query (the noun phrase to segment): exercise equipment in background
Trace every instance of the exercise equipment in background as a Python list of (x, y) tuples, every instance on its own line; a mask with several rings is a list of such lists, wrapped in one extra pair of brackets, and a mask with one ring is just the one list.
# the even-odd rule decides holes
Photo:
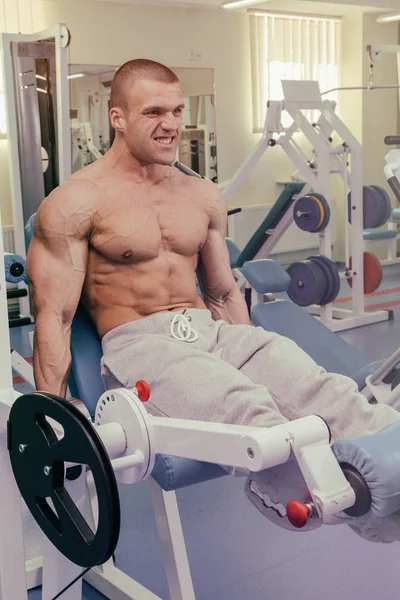
[[(364, 294), (369, 294), (377, 290), (382, 281), (383, 275), (383, 271), (381, 263), (377, 257), (373, 254), (365, 251), (363, 255), (364, 283)], [(349, 273), (351, 273), (352, 265), (352, 257), (349, 258)], [(347, 279), (348, 284), (352, 287), (352, 278), (350, 275)]]
[[(24, 226), (29, 217), (36, 212), (44, 197), (69, 177), (71, 173), (71, 144), (68, 71), (68, 48), (71, 37), (67, 27), (61, 23), (50, 29), (30, 34), (1, 34), (2, 52), (2, 72), (4, 79), (5, 113), (10, 163), (10, 180), (14, 233), (14, 252), (25, 259), (26, 253)], [(26, 292), (19, 299), (20, 313), (25, 316), (31, 316), (29, 288), (22, 282), (17, 285)]]
[[(351, 192), (351, 230), (348, 225), (348, 216), (346, 210), (346, 254), (353, 257), (351, 273), (346, 260), (346, 271), (352, 278), (352, 299), (351, 310), (333, 306), (332, 302), (310, 305), (308, 310), (332, 330), (339, 331), (390, 319), (390, 312), (386, 310), (366, 311), (364, 298), (363, 237), (363, 195), (362, 148), (356, 138), (335, 113), (336, 102), (322, 99), (318, 83), (314, 81), (282, 81), (284, 101), (269, 101), (262, 138), (229, 182), (218, 183), (226, 201), (230, 202), (238, 188), (269, 147), (281, 146), (297, 168), (290, 185), (299, 185), (298, 190), (291, 194), (291, 201), (284, 203), (277, 219), (261, 233), (257, 232), (262, 243), (251, 258), (261, 259), (269, 256), (294, 220), (302, 228), (319, 236), (317, 243), (320, 255), (331, 260), (333, 238), (331, 176), (338, 174), (343, 182), (344, 198)], [(295, 134), (300, 131), (312, 146), (312, 161), (307, 155), (296, 139)], [(286, 128), (282, 123), (282, 114), (285, 110), (292, 119), (292, 124)], [(383, 208), (379, 205), (378, 219), (374, 219), (374, 226), (384, 219)], [(306, 115), (308, 110), (318, 117), (311, 122)], [(321, 292), (314, 297), (333, 297), (327, 290), (326, 295)], [(373, 203), (378, 195), (370, 191)], [(337, 146), (332, 142), (339, 137)], [(270, 212), (275, 211), (275, 202)], [(253, 237), (248, 243), (254, 243)]]
[(8, 253), (4, 253), (4, 265), (6, 282), (12, 286), (8, 285), (6, 290), (9, 312), (9, 327), (11, 328), (31, 324), (32, 320), (30, 316), (25, 316), (20, 313), (20, 303), (15, 301), (28, 296), (28, 290), (26, 285), (18, 287), (21, 283), (28, 284), (26, 273), (26, 263), (24, 258), (20, 255)]
[[(391, 213), (391, 201), (389, 196), (385, 189), (379, 186), (372, 185), (368, 186), (363, 186), (363, 229), (372, 229), (382, 227), (390, 219)], [(347, 198), (348, 216), (348, 220), (351, 225), (352, 221), (352, 195), (350, 190)]]
[(294, 263), (286, 270), (290, 277), (290, 283), (287, 293), (291, 300), (300, 306), (306, 307), (314, 304), (322, 306), (330, 303), (334, 301), (338, 294), (340, 289), (340, 279), (337, 267), (333, 261), (323, 256), (312, 256), (305, 260)]
[[(398, 224), (400, 221), (400, 208), (391, 208), (387, 224), (387, 227), (375, 229), (365, 229), (363, 233), (364, 247), (366, 251), (372, 242), (383, 241), (387, 242), (387, 252), (386, 257), (380, 260), (382, 265), (392, 265), (400, 262), (397, 251), (398, 239), (400, 238)], [(398, 202), (400, 202), (400, 149), (391, 149), (385, 157), (386, 164), (384, 170), (385, 176)], [(400, 136), (391, 135), (384, 138), (385, 145), (400, 145)]]
[(322, 195), (314, 193), (303, 196), (296, 201), (293, 208), (294, 214), (294, 220), (297, 226), (304, 231), (307, 231), (313, 233), (318, 233), (324, 231), (329, 222), (330, 216), (330, 211), (329, 204)]

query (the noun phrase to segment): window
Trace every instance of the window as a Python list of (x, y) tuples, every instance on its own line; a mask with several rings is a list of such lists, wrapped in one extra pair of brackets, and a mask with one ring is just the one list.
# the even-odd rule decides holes
[[(270, 14), (263, 16), (250, 15), (250, 28), (253, 93), (253, 131), (258, 132), (262, 131), (265, 117), (266, 105), (267, 100), (281, 100), (283, 96), (280, 81), (284, 79), (305, 80), (318, 80), (322, 92), (339, 86), (340, 20), (335, 18)], [(333, 92), (327, 98), (337, 100)]]

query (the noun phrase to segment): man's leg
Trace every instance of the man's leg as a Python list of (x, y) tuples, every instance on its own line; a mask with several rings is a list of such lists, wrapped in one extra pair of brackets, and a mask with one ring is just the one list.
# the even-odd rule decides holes
[(104, 345), (103, 368), (103, 378), (108, 389), (122, 385), (128, 388), (134, 386), (139, 379), (147, 380), (151, 391), (150, 398), (146, 405), (148, 412), (158, 416), (163, 415), (177, 418), (260, 427), (270, 427), (288, 421), (280, 412), (274, 400), (265, 387), (254, 382), (235, 368), (208, 351), (209, 346), (215, 346), (219, 325), (207, 321), (207, 327), (203, 327), (195, 319), (193, 324), (199, 336), (197, 341), (190, 343), (172, 338), (170, 334), (170, 319), (160, 326), (160, 334), (150, 332), (143, 336), (140, 326), (147, 325), (141, 323), (131, 327), (133, 335), (129, 335), (129, 325), (127, 325), (127, 335), (121, 334), (120, 339), (108, 340)]
[[(216, 350), (221, 356), (254, 381), (265, 385), (271, 394), (280, 410), (290, 420), (312, 414), (321, 415), (330, 426), (333, 437), (331, 441), (375, 433), (390, 424), (400, 419), (400, 413), (385, 405), (370, 405), (364, 396), (358, 392), (357, 385), (349, 378), (334, 374), (328, 374), (292, 341), (274, 333), (246, 326), (225, 326), (220, 329), (219, 342)], [(266, 498), (276, 504), (285, 506), (290, 500), (297, 499), (303, 501), (309, 499), (309, 493), (297, 463), (294, 459), (274, 468), (251, 475), (252, 486)], [(329, 524), (347, 524), (359, 535), (369, 541), (386, 543), (400, 540), (400, 512), (383, 519), (379, 519), (369, 514), (359, 518), (353, 518), (341, 512), (328, 520)], [(250, 490), (247, 481), (246, 492), (249, 498), (263, 514), (278, 525), (290, 527), (288, 522), (279, 518), (273, 510), (267, 509)], [(311, 519), (310, 528), (314, 525)]]
[(400, 413), (385, 405), (371, 405), (358, 390), (356, 383), (349, 378), (341, 375), (328, 373), (322, 368), (291, 340), (272, 332), (268, 332), (259, 327), (254, 327), (243, 325), (226, 325), (221, 327), (218, 342), (215, 351), (225, 360), (253, 381), (266, 387), (273, 398), (281, 413), (289, 420), (315, 414), (324, 418), (331, 429), (332, 440), (371, 434), (400, 419)]

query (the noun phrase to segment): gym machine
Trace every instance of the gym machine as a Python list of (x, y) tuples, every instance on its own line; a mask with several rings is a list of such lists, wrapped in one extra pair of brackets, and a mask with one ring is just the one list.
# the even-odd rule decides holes
[[(280, 145), (298, 169), (293, 181), (287, 188), (302, 185), (280, 202), (279, 213), (270, 225), (266, 224), (262, 242), (253, 258), (267, 258), (278, 242), (293, 222), (315, 222), (316, 226), (307, 230), (316, 232), (319, 236), (319, 264), (300, 268), (294, 280), (294, 286), (305, 298), (303, 305), (333, 331), (339, 331), (390, 319), (390, 312), (382, 310), (366, 312), (364, 304), (365, 284), (364, 280), (365, 258), (363, 246), (364, 213), (372, 214), (373, 227), (378, 225), (384, 217), (379, 200), (375, 193), (362, 185), (362, 146), (335, 113), (335, 102), (322, 99), (317, 81), (282, 81), (284, 101), (268, 101), (265, 124), (261, 140), (230, 181), (220, 184), (225, 200), (229, 202), (240, 185), (268, 148)], [(331, 178), (332, 174), (338, 174), (343, 181), (345, 204), (345, 239), (346, 269), (344, 276), (352, 286), (352, 309), (334, 307), (331, 299), (338, 284), (337, 275), (331, 267), (332, 229), (329, 217), (332, 207)], [(300, 130), (313, 147), (313, 159), (309, 159), (296, 140), (294, 135)], [(313, 124), (308, 120), (303, 111), (318, 111), (320, 116)], [(287, 111), (293, 121), (286, 129), (282, 124), (282, 111)], [(310, 296), (320, 301), (322, 305), (310, 304)], [(341, 141), (335, 146), (333, 141), (336, 136)], [(309, 284), (304, 283), (307, 276)], [(377, 285), (376, 276), (373, 285)], [(384, 205), (386, 211), (387, 198)]]
[[(352, 516), (360, 516), (371, 510), (380, 510), (386, 515), (400, 508), (400, 487), (396, 475), (398, 436), (397, 423), (376, 436), (337, 442), (331, 448), (329, 428), (320, 417), (310, 416), (267, 429), (150, 416), (145, 408), (152, 391), (145, 381), (138, 381), (133, 389), (116, 389), (102, 393), (89, 415), (90, 404), (67, 401), (47, 393), (18, 394), (11, 388), (11, 360), (6, 356), (0, 367), (0, 461), (3, 479), (0, 500), (0, 592), (3, 600), (26, 600), (25, 570), (19, 492), (46, 538), (43, 549), (42, 580), (44, 600), (54, 600), (59, 597), (71, 600), (81, 599), (81, 576), (86, 578), (109, 597), (137, 600), (160, 600), (157, 596), (119, 571), (111, 561), (120, 532), (120, 514), (117, 480), (127, 484), (139, 482), (151, 476), (159, 482), (167, 470), (169, 482), (172, 472), (182, 470), (182, 459), (188, 463), (185, 486), (227, 474), (219, 464), (257, 472), (283, 463), (293, 455), (297, 460), (310, 492), (309, 500), (292, 499), (284, 508), (280, 518), (287, 522), (287, 528), (306, 531), (342, 509)], [(177, 600), (195, 600), (181, 532), (179, 545), (169, 548), (168, 564), (180, 550), (180, 568), (166, 571), (171, 597)], [(73, 336), (87, 362), (80, 369), (87, 390), (98, 388), (96, 354), (88, 362), (88, 356), (93, 350), (90, 330), (84, 325), (78, 336)], [(0, 285), (0, 337), (5, 345), (9, 342), (5, 311), (5, 285)], [(384, 469), (389, 483), (376, 489), (376, 478)], [(169, 458), (165, 466), (155, 466), (160, 457)], [(162, 519), (159, 526), (165, 544), (165, 525)], [(0, 282), (4, 281), (4, 269), (0, 265)], [(72, 342), (73, 365), (77, 360)], [(392, 474), (386, 473), (389, 463), (394, 470)], [(72, 328), (82, 327), (82, 321), (74, 324)], [(391, 455), (394, 461), (384, 460)]]
[[(69, 103), (67, 50), (70, 40), (70, 34), (65, 25), (60, 24), (48, 30), (28, 35), (1, 33), (2, 62), (9, 155), (10, 182), (14, 231), (14, 252), (25, 260), (26, 252), (24, 225), (32, 214), (36, 212), (44, 197), (68, 178), (71, 173), (71, 140), (69, 120)], [(20, 317), (32, 321), (28, 286), (23, 280), (17, 284), (21, 293), (20, 300)]]

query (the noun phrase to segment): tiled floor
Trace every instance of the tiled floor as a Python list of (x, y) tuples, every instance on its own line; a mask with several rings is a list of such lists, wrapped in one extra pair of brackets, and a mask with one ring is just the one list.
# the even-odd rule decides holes
[[(391, 599), (397, 597), (399, 588), (398, 569), (400, 552), (398, 545), (377, 545), (363, 541), (345, 526), (324, 527), (308, 534), (292, 533), (278, 528), (265, 519), (249, 504), (242, 491), (244, 480), (227, 477), (179, 491), (178, 496), (197, 600), (260, 600), (269, 598), (277, 600), (362, 600)], [(117, 565), (163, 598), (169, 598), (154, 517), (152, 510), (148, 482), (131, 486), (119, 485), (123, 519), (119, 543), (116, 554)], [(394, 320), (342, 333), (342, 337), (374, 360), (385, 357), (398, 348), (400, 339), (400, 302), (391, 307), (394, 312)], [(12, 331), (12, 345), (25, 356), (31, 355), (27, 337), (27, 328)], [(400, 275), (395, 269), (387, 273), (382, 287), (389, 289), (400, 287)], [(83, 599), (93, 600), (104, 597), (85, 585)], [(372, 302), (400, 301), (399, 290)], [(30, 600), (40, 598), (40, 590), (33, 590), (29, 595)], [(349, 296), (349, 288), (343, 287), (342, 296)]]

